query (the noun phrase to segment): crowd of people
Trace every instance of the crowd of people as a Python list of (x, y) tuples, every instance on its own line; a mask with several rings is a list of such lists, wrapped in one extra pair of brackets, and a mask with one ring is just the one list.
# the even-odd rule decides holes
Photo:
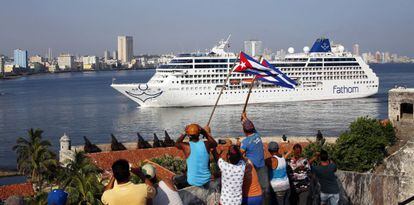
[[(211, 134), (210, 128), (192, 124), (186, 126), (185, 131), (178, 139), (175, 146), (184, 152), (187, 168), (186, 176), (180, 178), (185, 182), (178, 182), (180, 177), (173, 179), (156, 180), (156, 170), (149, 163), (139, 168), (131, 168), (128, 161), (120, 159), (112, 164), (112, 177), (106, 187), (101, 199), (102, 203), (106, 205), (149, 204), (162, 205), (166, 204), (177, 205), (199, 203), (192, 201), (186, 201), (179, 196), (175, 183), (183, 183), (200, 188), (207, 195), (217, 196), (217, 202), (223, 205), (243, 204), (248, 205), (276, 204), (281, 205), (295, 204), (302, 205), (312, 204), (316, 201), (323, 205), (327, 204), (334, 205), (338, 204), (339, 198), (339, 188), (335, 174), (337, 167), (330, 159), (327, 152), (322, 150), (309, 160), (302, 155), (302, 148), (301, 144), (295, 144), (289, 152), (282, 153), (279, 144), (275, 142), (268, 143), (267, 150), (270, 154), (270, 158), (265, 158), (265, 148), (261, 138), (252, 121), (247, 118), (246, 113), (243, 113), (241, 122), (245, 138), (237, 143), (228, 145), (228, 149), (223, 149), (219, 152), (217, 148), (218, 144)], [(318, 181), (320, 188), (320, 196), (316, 198), (311, 194), (311, 190), (314, 185), (311, 180)], [(213, 177), (210, 168), (213, 159), (221, 172), (219, 178)], [(131, 173), (137, 175), (143, 183), (137, 184), (130, 183)], [(320, 131), (317, 136), (321, 138)], [(210, 159), (210, 155), (215, 156)]]

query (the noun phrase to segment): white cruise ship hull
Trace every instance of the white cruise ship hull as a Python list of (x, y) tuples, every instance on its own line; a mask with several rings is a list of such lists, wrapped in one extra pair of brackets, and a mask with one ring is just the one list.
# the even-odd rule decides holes
[[(328, 81), (323, 83), (323, 86), (312, 88), (308, 87), (292, 89), (284, 88), (267, 88), (253, 87), (249, 102), (251, 104), (282, 102), (307, 101), (326, 100), (342, 99), (361, 98), (372, 96), (378, 92), (378, 86), (373, 86), (365, 84), (357, 85), (352, 82), (354, 81), (342, 80), (340, 81)], [(182, 90), (179, 88), (169, 87), (169, 89), (158, 88), (151, 90), (141, 91), (138, 87), (146, 87), (146, 84), (112, 84), (111, 86), (118, 91), (137, 103), (142, 107), (180, 107), (203, 106), (211, 106), (215, 104), (220, 91), (212, 89), (202, 90)], [(247, 96), (248, 89), (241, 89), (239, 90), (224, 90), (218, 105), (231, 105), (244, 104)], [(378, 82), (374, 84), (378, 85)]]

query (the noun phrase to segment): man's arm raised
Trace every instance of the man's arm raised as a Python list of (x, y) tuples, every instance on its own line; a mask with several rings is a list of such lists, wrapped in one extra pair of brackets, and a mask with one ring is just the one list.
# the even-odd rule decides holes
[(207, 127), (202, 128), (202, 133), (206, 138), (209, 145), (209, 147), (210, 149), (215, 148), (219, 145), (218, 144), (215, 139), (211, 136), (211, 130), (209, 126), (205, 126)]
[(181, 134), (179, 138), (177, 140), (175, 144), (175, 145), (177, 148), (182, 150), (183, 148), (183, 144), (184, 144), (183, 140), (184, 140), (186, 136), (185, 134)]

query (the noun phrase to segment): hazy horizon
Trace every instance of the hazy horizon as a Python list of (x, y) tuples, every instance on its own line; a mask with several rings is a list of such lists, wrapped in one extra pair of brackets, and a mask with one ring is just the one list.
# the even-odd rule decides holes
[(263, 41), (263, 47), (274, 51), (292, 46), (297, 51), (301, 51), (304, 46), (311, 46), (316, 38), (325, 36), (351, 50), (354, 43), (359, 43), (361, 51), (385, 51), (414, 57), (414, 15), (412, 11), (414, 1), (401, 0), (391, 1), (381, 0), (351, 1), (331, 1), (327, 0), (313, 1), (304, 0), (290, 1), (277, 1), (267, 0), (259, 1), (231, 0), (221, 1), (217, 0), (207, 1), (192, 0), (170, 1), (142, 1), (126, 0), (120, 1), (98, 0), (73, 0), (69, 1), (57, 0), (29, 1), (19, 0), (3, 0), (1, 4), (3, 9), (0, 15), (0, 54), (11, 56), (14, 49), (19, 48), (28, 50), (30, 55), (44, 55), (50, 47), (55, 56), (63, 52), (82, 55), (95, 55), (102, 56), (106, 49), (112, 51), (116, 49), (117, 35), (129, 35), (134, 37), (134, 54), (156, 54), (188, 52), (209, 49), (220, 40), (232, 34), (230, 51), (242, 50), (243, 40), (256, 39)]

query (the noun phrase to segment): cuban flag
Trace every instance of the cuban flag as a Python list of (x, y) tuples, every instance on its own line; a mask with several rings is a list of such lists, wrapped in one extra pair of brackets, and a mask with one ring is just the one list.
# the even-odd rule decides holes
[(260, 63), (253, 58), (241, 51), (239, 56), (240, 60), (238, 64), (236, 66), (234, 70), (236, 72), (240, 72), (253, 75), (256, 76), (256, 79), (271, 83), (277, 85), (284, 87), (291, 88), (295, 88), (293, 87), (297, 84), (295, 83), (288, 83), (284, 82), (286, 81), (290, 82), (286, 79), (288, 79), (293, 82), (294, 82), (278, 69), (273, 66), (272, 66), (266, 61), (265, 60)]
[(282, 71), (271, 64), (266, 60), (264, 59), (262, 59), (261, 63), (262, 65), (267, 67), (270, 68), (278, 73), (278, 75), (274, 78), (278, 81), (278, 85), (285, 87), (294, 89), (295, 86), (297, 86), (297, 83), (286, 75), (286, 74), (282, 72)]

